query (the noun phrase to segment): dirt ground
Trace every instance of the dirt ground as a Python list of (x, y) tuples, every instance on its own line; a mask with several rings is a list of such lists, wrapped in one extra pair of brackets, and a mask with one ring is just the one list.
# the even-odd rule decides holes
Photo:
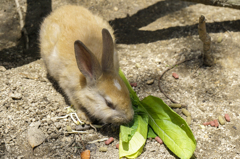
[[(240, 158), (240, 98), (240, 80), (239, 76), (240, 68), (240, 59), (239, 55), (240, 49), (240, 10), (208, 6), (176, 0), (167, 0), (163, 1), (151, 0), (45, 0), (38, 1), (32, 0), (19, 0), (20, 7), (22, 12), (29, 39), (29, 49), (26, 50), (26, 38), (21, 35), (20, 21), (14, 0), (2, 0), (0, 7), (0, 158), (80, 158), (80, 153), (86, 148), (91, 150), (92, 159), (118, 158), (118, 149), (114, 148), (118, 141), (119, 126), (107, 125), (101, 128), (96, 133), (93, 129), (87, 130), (88, 134), (75, 134), (67, 135), (67, 126), (77, 130), (77, 126), (69, 118), (59, 120), (55, 118), (66, 114), (66, 108), (68, 104), (56, 84), (49, 79), (45, 68), (39, 54), (38, 41), (39, 25), (44, 17), (57, 7), (67, 4), (83, 5), (93, 12), (103, 17), (111, 24), (115, 31), (121, 68), (130, 82), (137, 82), (137, 87), (133, 88), (141, 99), (149, 95), (156, 96), (164, 100), (168, 105), (172, 102), (159, 91), (158, 84), (158, 78), (164, 70), (178, 61), (192, 57), (198, 57), (202, 52), (202, 42), (198, 39), (197, 25), (199, 16), (204, 15), (207, 20), (207, 29), (212, 39), (212, 51), (215, 58), (215, 65), (211, 67), (202, 66), (201, 59), (197, 58), (180, 65), (166, 73), (161, 81), (161, 85), (166, 94), (177, 101), (188, 105), (188, 109), (192, 116), (192, 122), (190, 126), (197, 141), (197, 147), (193, 158), (206, 159), (224, 159), (228, 158), (235, 159)], [(161, 145), (153, 140), (148, 140), (145, 146), (144, 151), (138, 158), (142, 159), (159, 158), (170, 159), (178, 158), (169, 151), (165, 145)], [(30, 124), (38, 121), (42, 122), (39, 128), (43, 131), (46, 137), (45, 141), (33, 150), (27, 140), (27, 132)], [(218, 118), (219, 115), (224, 116), (227, 112), (232, 120), (217, 128), (209, 126), (201, 127), (203, 123)], [(102, 142), (91, 144), (87, 143), (96, 139), (112, 137), (116, 138), (114, 142), (107, 146)], [(179, 76), (178, 81), (172, 77), (172, 72), (176, 72)], [(100, 152), (99, 147), (107, 147), (107, 152)], [(180, 109), (173, 109), (185, 119)], [(148, 80), (154, 80), (153, 84), (147, 85)]]

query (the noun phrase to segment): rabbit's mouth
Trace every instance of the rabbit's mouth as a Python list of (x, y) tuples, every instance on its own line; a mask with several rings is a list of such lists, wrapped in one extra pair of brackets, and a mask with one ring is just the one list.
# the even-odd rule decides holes
[(126, 124), (132, 121), (133, 119), (133, 117), (128, 118), (124, 115), (120, 115), (118, 116), (111, 116), (107, 119), (106, 123), (111, 123), (119, 125), (124, 124)]

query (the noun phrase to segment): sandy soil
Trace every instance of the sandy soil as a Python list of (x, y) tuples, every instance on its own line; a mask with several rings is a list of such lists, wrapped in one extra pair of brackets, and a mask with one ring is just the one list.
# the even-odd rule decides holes
[[(69, 119), (56, 120), (55, 117), (65, 115), (68, 104), (57, 86), (48, 76), (42, 60), (39, 55), (38, 40), (39, 25), (44, 17), (53, 9), (66, 4), (83, 5), (93, 12), (103, 17), (112, 25), (115, 31), (121, 68), (130, 82), (137, 82), (137, 87), (133, 88), (141, 99), (149, 95), (154, 95), (164, 100), (168, 104), (172, 103), (158, 89), (158, 79), (163, 71), (178, 61), (192, 57), (198, 57), (202, 52), (202, 44), (198, 37), (197, 26), (199, 16), (204, 15), (207, 20), (207, 29), (212, 39), (212, 50), (216, 64), (211, 67), (206, 67), (201, 64), (201, 59), (197, 58), (180, 65), (166, 73), (161, 82), (162, 87), (165, 93), (175, 100), (188, 105), (188, 109), (192, 116), (192, 122), (190, 126), (197, 141), (197, 147), (193, 157), (201, 159), (230, 158), (240, 158), (240, 125), (239, 121), (240, 106), (239, 93), (240, 83), (239, 73), (240, 69), (239, 46), (240, 36), (240, 11), (226, 8), (215, 7), (173, 0), (158, 1), (154, 0), (68, 0), (42, 0), (38, 2), (31, 0), (19, 0), (29, 38), (29, 50), (25, 49), (26, 39), (21, 34), (21, 29), (19, 25), (19, 17), (14, 0), (3, 0), (0, 9), (0, 158), (80, 158), (80, 153), (87, 148), (91, 150), (91, 158), (118, 158), (118, 150), (114, 147), (118, 142), (119, 127), (112, 125), (107, 125), (95, 132), (93, 129), (87, 130), (88, 134), (75, 134), (65, 135), (67, 125), (76, 130), (76, 125)], [(138, 158), (140, 159), (159, 158), (169, 159), (178, 158), (168, 150), (164, 144), (160, 146), (155, 140), (148, 140), (145, 146), (144, 151)], [(41, 122), (39, 129), (43, 131), (46, 137), (45, 141), (37, 147), (32, 149), (27, 139), (27, 132), (30, 124), (39, 121)], [(224, 116), (227, 112), (232, 120), (217, 128), (209, 126), (201, 127), (203, 123), (218, 118), (219, 115)], [(111, 136), (115, 138), (114, 142), (107, 146), (107, 152), (99, 152), (99, 147), (105, 147), (104, 142), (88, 144), (89, 141)], [(172, 77), (172, 72), (176, 72), (179, 76), (178, 81)], [(173, 109), (185, 119), (180, 109)], [(154, 80), (154, 84), (148, 85), (147, 80)]]

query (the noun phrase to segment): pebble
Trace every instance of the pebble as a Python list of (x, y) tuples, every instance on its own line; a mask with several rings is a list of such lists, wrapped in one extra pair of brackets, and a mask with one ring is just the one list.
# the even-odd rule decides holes
[(62, 125), (60, 122), (54, 122), (54, 124), (58, 130), (59, 129), (63, 126)]
[(150, 81), (149, 79), (146, 83), (149, 85), (153, 84), (154, 82), (154, 80), (152, 78)]
[(33, 148), (39, 145), (43, 142), (44, 142), (46, 138), (44, 134), (41, 130), (36, 127), (31, 127), (30, 125), (30, 128), (28, 130), (28, 141), (32, 148)]
[(114, 9), (113, 7), (114, 11), (118, 11), (118, 7), (114, 7)]
[(91, 150), (89, 151), (94, 151), (98, 148), (97, 147), (95, 143), (89, 143), (86, 145), (86, 149)]
[(99, 150), (101, 152), (107, 152), (108, 148), (107, 150), (107, 147), (100, 147)]
[(3, 66), (0, 66), (0, 72), (5, 72), (6, 70), (7, 69)]
[(18, 106), (21, 106), (25, 103), (23, 101), (19, 101), (18, 104)]
[(68, 132), (72, 132), (72, 128), (70, 126), (66, 126), (66, 129)]
[(9, 96), (13, 99), (16, 100), (20, 100), (22, 98), (22, 94), (18, 93), (14, 93), (13, 95), (13, 93)]
[(182, 112), (183, 114), (188, 117), (189, 116), (191, 116), (190, 112), (184, 108), (183, 107)]
[(76, 131), (82, 131), (87, 130), (91, 128), (89, 125), (85, 125), (84, 128), (82, 125), (78, 125), (75, 127)]
[(221, 35), (217, 38), (217, 42), (220, 43), (223, 41), (223, 36)]
[(58, 139), (59, 135), (60, 134), (54, 134), (52, 135), (48, 138), (54, 139)]
[(139, 68), (142, 66), (138, 63), (136, 63), (136, 67)]
[(221, 125), (225, 125), (226, 121), (224, 120), (222, 116), (219, 116), (218, 118), (219, 122)]

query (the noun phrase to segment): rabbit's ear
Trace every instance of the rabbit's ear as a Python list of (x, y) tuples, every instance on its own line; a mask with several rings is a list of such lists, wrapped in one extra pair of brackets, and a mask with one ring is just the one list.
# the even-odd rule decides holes
[(100, 64), (97, 59), (95, 55), (80, 41), (78, 40), (74, 42), (75, 55), (78, 67), (81, 72), (85, 77), (88, 83), (90, 82), (91, 83), (97, 80), (102, 74), (102, 70)]
[(111, 35), (107, 29), (102, 29), (102, 39), (103, 45), (102, 62), (102, 67), (103, 71), (114, 71), (114, 47), (113, 40), (111, 36)]

